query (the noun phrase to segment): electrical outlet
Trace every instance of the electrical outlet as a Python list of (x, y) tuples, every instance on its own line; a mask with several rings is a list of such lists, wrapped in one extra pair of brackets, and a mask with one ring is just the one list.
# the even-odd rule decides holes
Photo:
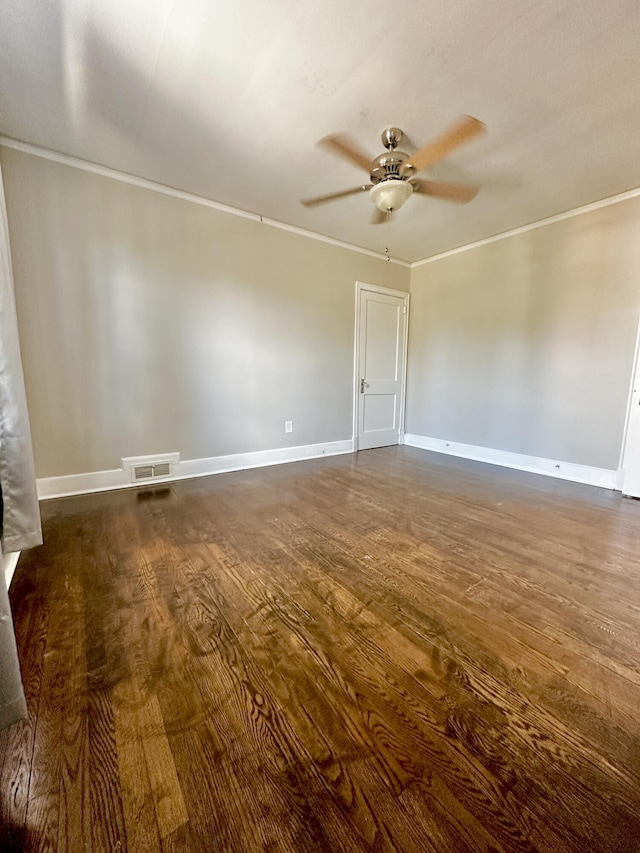
[(292, 433), (293, 429), (293, 422), (291, 421), (285, 421), (285, 433)]

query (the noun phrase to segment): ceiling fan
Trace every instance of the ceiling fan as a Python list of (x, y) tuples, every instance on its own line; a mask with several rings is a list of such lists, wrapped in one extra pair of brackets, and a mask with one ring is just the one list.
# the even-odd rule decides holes
[(486, 131), (485, 125), (476, 118), (466, 116), (439, 137), (411, 155), (397, 149), (404, 135), (399, 128), (391, 127), (382, 132), (382, 142), (387, 151), (372, 160), (365, 154), (346, 135), (330, 135), (321, 140), (319, 144), (368, 172), (371, 182), (351, 189), (307, 199), (300, 201), (304, 206), (312, 206), (369, 190), (370, 197), (377, 209), (372, 220), (373, 225), (383, 223), (415, 192), (464, 203), (475, 197), (479, 188), (471, 185), (427, 180), (416, 177), (417, 173), (433, 165), (463, 143)]

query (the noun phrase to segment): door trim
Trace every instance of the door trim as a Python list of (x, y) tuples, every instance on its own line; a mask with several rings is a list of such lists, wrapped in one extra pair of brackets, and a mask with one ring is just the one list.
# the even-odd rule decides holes
[(404, 341), (402, 359), (402, 377), (400, 401), (400, 411), (398, 444), (402, 444), (404, 440), (405, 428), (405, 409), (408, 343), (410, 294), (405, 291), (397, 290), (363, 282), (356, 280), (355, 295), (354, 364), (353, 387), (353, 448), (355, 453), (359, 450), (358, 441), (359, 393), (360, 355), (359, 350), (360, 328), (360, 311), (361, 293), (364, 291), (402, 298), (404, 305)]
[(621, 450), (617, 488), (625, 495), (625, 486), (627, 462), (629, 454), (629, 450), (628, 445), (629, 441), (630, 425), (634, 406), (640, 404), (640, 323), (639, 321), (636, 338), (633, 364), (631, 374), (631, 380), (628, 398)]

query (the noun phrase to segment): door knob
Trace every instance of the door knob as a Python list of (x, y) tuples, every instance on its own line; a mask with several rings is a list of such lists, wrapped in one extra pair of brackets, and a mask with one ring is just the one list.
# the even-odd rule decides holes
[(364, 388), (369, 386), (369, 385), (368, 381), (367, 383), (364, 378), (361, 379), (360, 388), (360, 393), (364, 393)]

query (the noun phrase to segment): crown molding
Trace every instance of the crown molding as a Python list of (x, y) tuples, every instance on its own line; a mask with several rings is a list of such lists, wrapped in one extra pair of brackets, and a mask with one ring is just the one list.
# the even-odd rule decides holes
[(15, 150), (127, 184), (213, 209), (224, 213), (256, 222), (291, 233), (381, 260), (388, 261), (402, 267), (411, 268), (409, 262), (333, 238), (217, 202), (202, 196), (187, 192), (108, 167), (104, 166), (50, 149), (21, 141), (10, 137), (0, 135), (0, 146)]
[(275, 220), (156, 182), (40, 146), (18, 140), (11, 137), (0, 135), (0, 145), (5, 147), (135, 186), (269, 226), (284, 231), (378, 259), (388, 261), (402, 267), (412, 269), (458, 254), (584, 214), (640, 196), (640, 187), (612, 196), (485, 238), (410, 263), (363, 247)]
[(543, 227), (558, 222), (575, 217), (640, 196), (640, 187), (631, 190), (548, 217), (468, 244), (463, 246), (448, 250), (415, 262), (411, 263), (412, 270), (423, 265), (505, 239)]

